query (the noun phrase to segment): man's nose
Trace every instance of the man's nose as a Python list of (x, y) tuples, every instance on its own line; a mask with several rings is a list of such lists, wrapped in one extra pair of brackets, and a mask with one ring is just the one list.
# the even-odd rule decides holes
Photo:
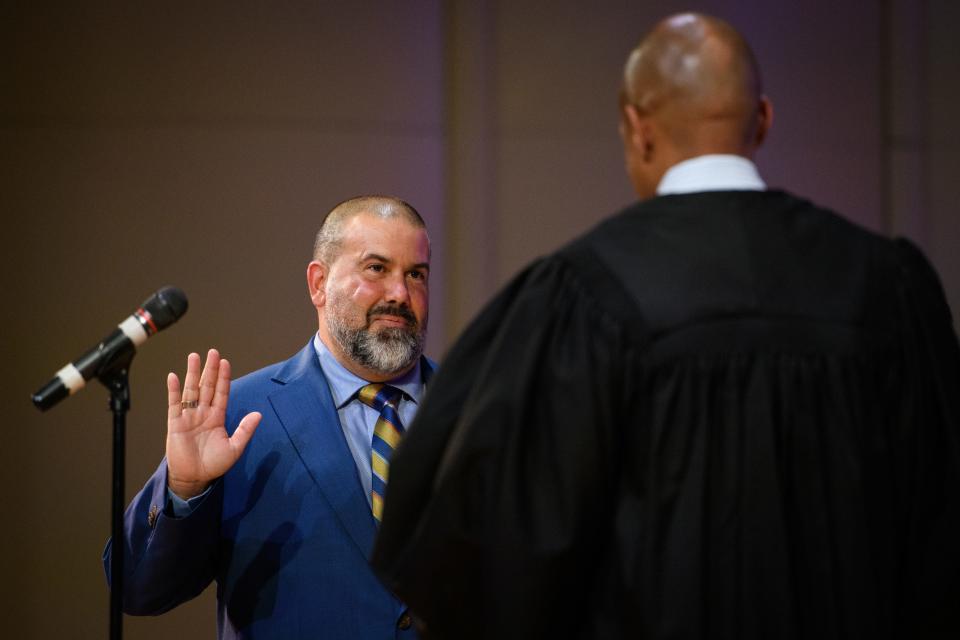
[(405, 304), (409, 302), (409, 292), (405, 275), (403, 273), (391, 276), (388, 280), (385, 295), (386, 302), (396, 304)]

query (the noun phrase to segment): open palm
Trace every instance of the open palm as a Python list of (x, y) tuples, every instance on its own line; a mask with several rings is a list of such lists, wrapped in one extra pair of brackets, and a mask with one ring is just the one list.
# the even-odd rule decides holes
[(189, 354), (182, 392), (178, 378), (173, 372), (167, 376), (168, 398), (168, 425), (166, 445), (168, 472), (168, 486), (179, 497), (187, 499), (200, 494), (217, 478), (226, 473), (241, 455), (262, 417), (259, 413), (253, 412), (243, 418), (231, 437), (225, 430), (225, 416), (230, 387), (231, 369), (228, 361), (221, 358), (216, 349), (210, 349), (201, 375), (200, 356), (196, 353)]

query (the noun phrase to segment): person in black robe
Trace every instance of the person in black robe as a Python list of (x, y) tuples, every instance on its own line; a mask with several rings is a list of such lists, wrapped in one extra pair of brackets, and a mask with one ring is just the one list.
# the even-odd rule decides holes
[(524, 638), (960, 638), (960, 349), (939, 279), (919, 249), (906, 240), (885, 239), (788, 192), (766, 189), (749, 159), (766, 134), (772, 115), (750, 48), (731, 26), (707, 15), (683, 14), (666, 19), (633, 51), (627, 63), (621, 100), (621, 127), (627, 170), (641, 200), (518, 275), (475, 319), (449, 352), (391, 466), (384, 516), (372, 561), (381, 578), (417, 613), (425, 637), (454, 640)]

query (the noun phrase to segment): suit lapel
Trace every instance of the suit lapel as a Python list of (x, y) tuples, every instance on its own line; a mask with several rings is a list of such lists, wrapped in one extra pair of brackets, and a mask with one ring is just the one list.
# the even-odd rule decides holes
[(376, 526), (340, 425), (338, 414), (312, 345), (310, 342), (300, 353), (286, 363), (275, 379), (283, 385), (268, 397), (282, 425), (308, 471), (346, 530), (365, 556), (369, 557), (376, 532)]
[(428, 385), (437, 367), (436, 363), (425, 356), (420, 355), (421, 373), (425, 387)]

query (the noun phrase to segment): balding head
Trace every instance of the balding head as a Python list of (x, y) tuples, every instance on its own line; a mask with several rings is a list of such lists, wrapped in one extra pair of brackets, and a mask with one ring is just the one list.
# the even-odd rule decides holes
[(631, 53), (626, 64), (621, 95), (622, 124), (628, 171), (641, 197), (649, 197), (667, 168), (684, 159), (712, 153), (727, 153), (750, 157), (763, 140), (772, 114), (769, 103), (763, 95), (759, 70), (752, 52), (743, 37), (725, 21), (704, 14), (685, 13), (669, 17), (657, 25)]
[(415, 227), (425, 230), (426, 226), (421, 216), (413, 206), (401, 199), (392, 196), (372, 195), (364, 195), (345, 200), (334, 207), (325, 217), (315, 239), (313, 259), (328, 265), (335, 259), (340, 246), (344, 224), (358, 214), (365, 213), (384, 219), (402, 218)]

